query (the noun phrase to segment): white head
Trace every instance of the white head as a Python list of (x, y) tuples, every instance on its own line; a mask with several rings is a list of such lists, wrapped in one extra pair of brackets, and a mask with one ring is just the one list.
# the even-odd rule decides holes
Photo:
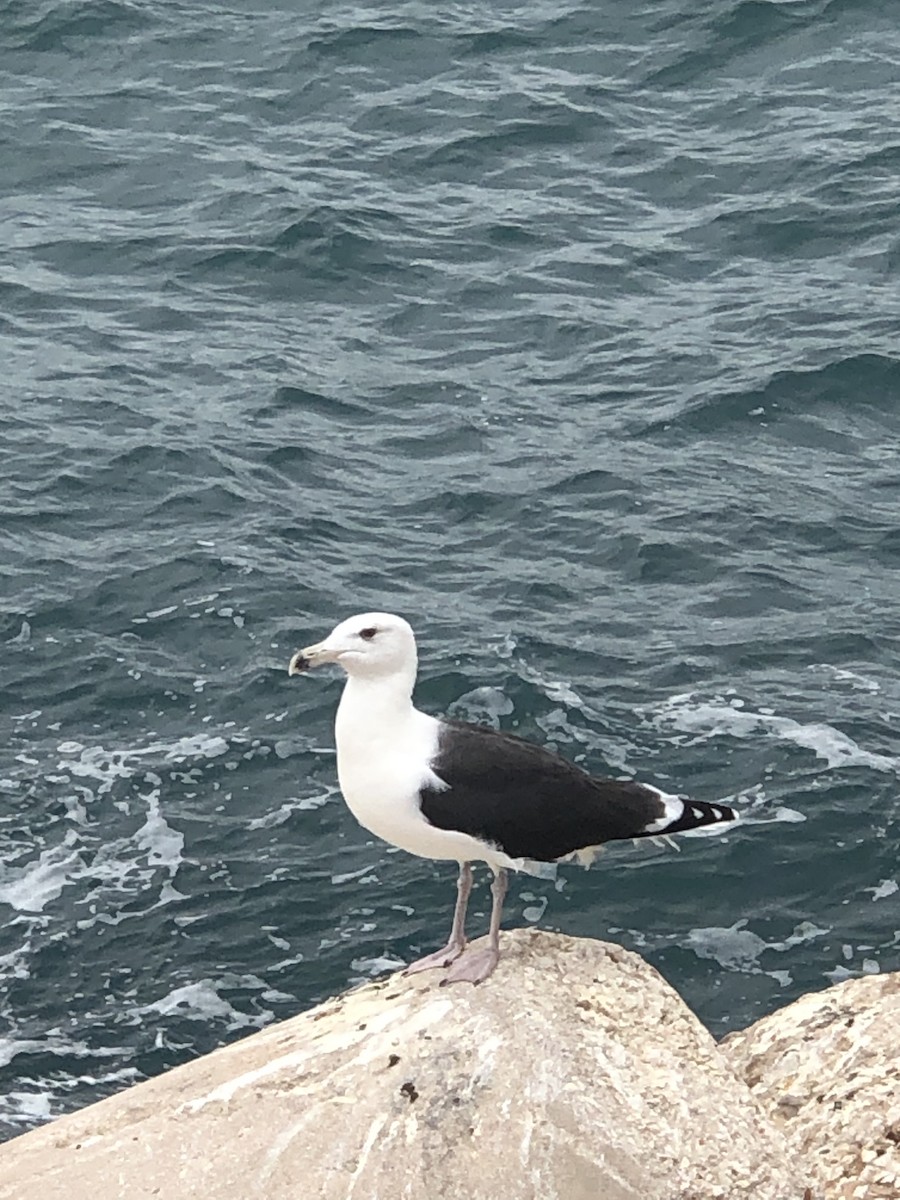
[(290, 662), (288, 669), (290, 675), (299, 674), (313, 667), (328, 663), (338, 663), (350, 677), (377, 680), (398, 676), (406, 678), (411, 689), (415, 679), (417, 664), (417, 653), (415, 639), (411, 626), (401, 617), (389, 613), (369, 612), (349, 618), (337, 625), (323, 641), (295, 653)]

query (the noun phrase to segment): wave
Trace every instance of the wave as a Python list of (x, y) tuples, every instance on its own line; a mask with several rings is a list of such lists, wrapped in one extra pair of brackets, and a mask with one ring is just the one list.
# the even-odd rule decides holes
[(770, 738), (789, 742), (812, 753), (825, 762), (827, 769), (843, 769), (851, 767), (863, 767), (894, 774), (900, 773), (900, 758), (867, 751), (846, 734), (826, 723), (820, 722), (803, 723), (791, 718), (745, 708), (740, 700), (722, 698), (704, 699), (696, 693), (685, 693), (670, 698), (654, 711), (659, 727), (696, 735), (698, 742), (720, 737), (747, 738)]
[(4, 7), (3, 42), (10, 48), (38, 53), (49, 53), (63, 51), (70, 41), (122, 38), (151, 28), (155, 23), (151, 5), (128, 3), (123, 0), (77, 0), (73, 3), (48, 0), (37, 6), (14, 0)]
[[(861, 414), (869, 414), (893, 427), (900, 404), (900, 360), (884, 354), (866, 353), (837, 359), (818, 368), (780, 370), (758, 387), (711, 394), (642, 427), (645, 434), (661, 434), (676, 430), (707, 434), (741, 429), (764, 430), (777, 437), (783, 425), (785, 438), (796, 442), (797, 426), (787, 422), (792, 417), (821, 422), (836, 417), (846, 426), (833, 439), (834, 448), (846, 449), (848, 437), (854, 437)], [(820, 422), (816, 435), (824, 442), (833, 441), (828, 426)]]

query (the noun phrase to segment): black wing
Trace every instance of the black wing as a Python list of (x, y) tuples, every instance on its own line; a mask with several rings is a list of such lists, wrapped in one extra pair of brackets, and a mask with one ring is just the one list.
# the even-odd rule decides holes
[(584, 848), (608, 841), (646, 835), (647, 827), (662, 818), (666, 807), (655, 790), (634, 782), (594, 778), (574, 764), (541, 747), (508, 734), (461, 722), (445, 721), (442, 725), (437, 757), (431, 765), (436, 775), (449, 786), (443, 790), (428, 788), (421, 790), (421, 807), (426, 819), (436, 827), (464, 832), (502, 849), (509, 857), (552, 861)]

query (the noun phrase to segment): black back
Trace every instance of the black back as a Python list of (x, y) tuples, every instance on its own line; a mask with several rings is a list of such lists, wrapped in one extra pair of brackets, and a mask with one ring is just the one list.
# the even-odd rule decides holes
[(500, 848), (512, 858), (526, 857), (539, 861), (553, 861), (575, 851), (609, 841), (646, 835), (646, 827), (664, 815), (665, 807), (654, 790), (630, 781), (593, 778), (576, 765), (535, 744), (489, 728), (455, 721), (444, 721), (434, 771), (448, 786), (445, 790), (426, 788), (420, 792), (422, 811), (428, 821), (439, 828), (462, 831)]

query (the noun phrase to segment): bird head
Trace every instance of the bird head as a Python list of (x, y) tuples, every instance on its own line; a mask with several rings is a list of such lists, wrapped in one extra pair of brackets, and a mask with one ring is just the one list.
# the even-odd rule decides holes
[(415, 675), (417, 656), (415, 639), (411, 626), (401, 617), (388, 613), (370, 612), (348, 618), (336, 626), (324, 640), (296, 652), (291, 659), (288, 668), (289, 675), (299, 674), (318, 666), (329, 663), (337, 663), (348, 675), (373, 678), (387, 677), (399, 673)]

